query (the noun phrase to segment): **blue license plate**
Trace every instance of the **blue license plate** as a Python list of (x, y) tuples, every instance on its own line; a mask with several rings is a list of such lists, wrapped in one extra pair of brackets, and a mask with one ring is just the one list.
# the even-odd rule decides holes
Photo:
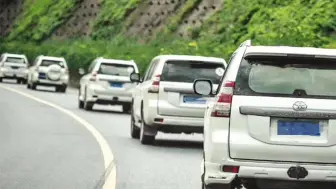
[(113, 87), (118, 88), (122, 88), (123, 87), (122, 83), (114, 82), (110, 82), (110, 86)]
[(185, 103), (200, 104), (205, 104), (206, 102), (206, 100), (204, 99), (202, 99), (202, 97), (184, 96), (183, 98), (183, 102)]
[(303, 120), (299, 121), (294, 120), (289, 121), (285, 120), (278, 120), (277, 127), (278, 128), (277, 133), (279, 135), (292, 135), (311, 136), (319, 136), (321, 135), (320, 130), (320, 126), (319, 121), (309, 121)]
[(39, 73), (39, 79), (46, 79), (46, 74), (44, 73)]

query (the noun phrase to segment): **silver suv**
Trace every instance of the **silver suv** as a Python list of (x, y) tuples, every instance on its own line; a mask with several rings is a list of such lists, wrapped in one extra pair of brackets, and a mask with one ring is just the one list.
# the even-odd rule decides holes
[(5, 53), (1, 55), (0, 60), (0, 81), (1, 83), (3, 79), (16, 79), (17, 83), (21, 83), (25, 84), (27, 82), (28, 66), (28, 61), (26, 56), (25, 55), (13, 54)]
[(131, 81), (140, 83), (135, 88), (133, 94), (131, 122), (131, 136), (134, 138), (140, 138), (141, 143), (146, 144), (152, 144), (158, 131), (169, 133), (203, 133), (203, 127), (204, 111), (206, 106), (207, 98), (203, 96), (195, 94), (193, 90), (193, 81), (198, 78), (210, 79), (216, 88), (227, 66), (224, 59), (220, 58), (196, 56), (174, 55), (161, 55), (154, 58), (150, 64), (142, 80), (138, 74), (134, 72), (131, 76)]
[[(215, 97), (208, 104), (208, 108), (205, 113), (204, 138), (203, 187), (207, 189), (220, 188), (233, 188), (243, 184), (247, 189), (266, 188), (295, 188), (301, 185), (305, 188), (336, 188), (336, 81), (335, 77), (336, 65), (336, 49), (330, 49), (275, 46), (252, 46), (250, 41), (245, 41), (233, 54)], [(196, 93), (212, 96), (212, 81), (201, 79), (194, 82), (194, 89)]]

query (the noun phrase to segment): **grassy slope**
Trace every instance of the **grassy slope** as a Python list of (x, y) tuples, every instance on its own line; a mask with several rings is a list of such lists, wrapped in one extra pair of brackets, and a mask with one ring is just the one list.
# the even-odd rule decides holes
[[(336, 0), (226, 0), (224, 9), (219, 12), (204, 24), (202, 28), (196, 30), (192, 33), (196, 41), (180, 39), (171, 34), (176, 26), (183, 18), (184, 13), (180, 12), (177, 16), (171, 18), (170, 23), (162, 34), (156, 39), (146, 44), (139, 44), (133, 39), (125, 39), (119, 32), (123, 28), (122, 24), (129, 12), (138, 5), (139, 0), (104, 0), (103, 9), (95, 23), (93, 37), (97, 39), (105, 39), (100, 41), (88, 40), (52, 41), (47, 41), (42, 44), (27, 43), (27, 41), (39, 40), (48, 35), (57, 24), (51, 23), (60, 23), (64, 17), (46, 17), (53, 12), (62, 11), (54, 7), (60, 7), (59, 3), (52, 5), (42, 5), (49, 10), (37, 9), (40, 11), (27, 10), (18, 22), (25, 24), (15, 29), (10, 37), (25, 40), (25, 43), (14, 41), (0, 45), (0, 51), (26, 53), (31, 59), (40, 54), (59, 56), (64, 56), (70, 64), (70, 69), (74, 74), (79, 67), (88, 65), (95, 57), (100, 56), (127, 59), (134, 59), (138, 64), (142, 72), (153, 57), (161, 53), (190, 54), (216, 56), (228, 58), (230, 54), (243, 40), (251, 38), (254, 44), (282, 45), (326, 47), (336, 48), (336, 38), (335, 34), (336, 28), (336, 6)], [(189, 0), (189, 5), (181, 11), (189, 11), (193, 4), (197, 4), (199, 0)], [(23, 31), (36, 22), (39, 23), (34, 30)], [(70, 4), (67, 9), (73, 8), (75, 4)], [(35, 15), (35, 21), (30, 19)], [(36, 36), (32, 40), (29, 36)]]

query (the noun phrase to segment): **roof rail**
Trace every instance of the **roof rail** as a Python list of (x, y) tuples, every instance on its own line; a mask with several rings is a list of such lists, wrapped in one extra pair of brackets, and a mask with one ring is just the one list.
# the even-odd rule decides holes
[(247, 40), (242, 43), (241, 43), (239, 47), (247, 46), (251, 46), (252, 44), (251, 39), (250, 39), (248, 40)]

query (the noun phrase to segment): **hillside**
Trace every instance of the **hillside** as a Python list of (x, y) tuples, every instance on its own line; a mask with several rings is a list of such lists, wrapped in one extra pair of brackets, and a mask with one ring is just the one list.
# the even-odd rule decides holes
[(229, 55), (242, 41), (251, 38), (254, 44), (306, 46), (336, 48), (336, 0), (180, 0), (57, 0), (6, 0), (0, 2), (0, 32), (1, 40), (0, 51), (25, 53), (32, 59), (39, 54), (59, 56), (64, 56), (70, 64), (72, 73), (79, 67), (88, 65), (91, 60), (98, 56), (127, 59), (134, 59), (143, 71), (152, 57), (162, 53), (189, 54), (219, 56), (228, 59)]

